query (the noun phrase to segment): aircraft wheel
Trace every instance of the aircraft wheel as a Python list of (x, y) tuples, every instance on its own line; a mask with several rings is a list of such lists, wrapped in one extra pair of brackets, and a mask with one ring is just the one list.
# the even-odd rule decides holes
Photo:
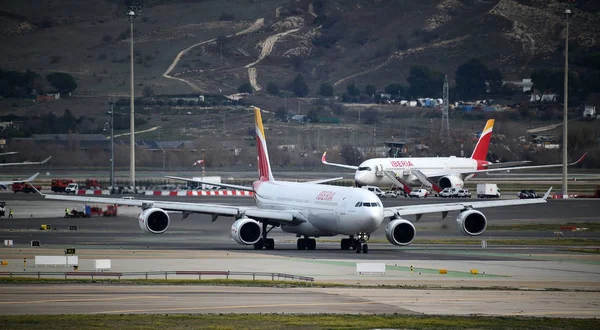
[(357, 244), (355, 250), (357, 254), (360, 254), (362, 249), (361, 246), (361, 244)]
[(297, 242), (297, 249), (300, 250), (305, 250), (306, 248), (305, 240), (303, 239), (298, 239)]
[(365, 254), (368, 253), (368, 244), (363, 244), (362, 248), (362, 252)]
[(264, 244), (263, 243), (263, 239), (260, 239), (258, 242), (254, 243), (254, 249), (256, 250), (260, 250), (262, 249)]
[(315, 250), (316, 248), (316, 239), (306, 239), (306, 246), (307, 250)]
[(351, 242), (350, 239), (346, 238), (342, 239), (341, 240), (341, 250), (349, 250), (351, 246)]
[(274, 239), (270, 238), (266, 240), (265, 249), (268, 250), (274, 250)]

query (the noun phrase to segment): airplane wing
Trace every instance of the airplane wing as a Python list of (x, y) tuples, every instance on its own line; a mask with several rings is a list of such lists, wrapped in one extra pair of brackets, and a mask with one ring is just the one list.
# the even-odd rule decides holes
[(257, 220), (266, 220), (283, 224), (288, 224), (297, 223), (305, 221), (304, 217), (300, 212), (292, 210), (265, 210), (254, 207), (240, 206), (232, 206), (216, 204), (193, 203), (161, 201), (155, 200), (145, 200), (95, 197), (62, 195), (56, 194), (42, 194), (46, 199), (89, 203), (110, 204), (115, 204), (121, 206), (137, 206), (145, 209), (155, 207), (166, 211), (177, 212), (181, 212), (185, 214), (195, 213), (213, 215), (213, 222), (219, 216), (231, 216), (237, 218), (245, 216)]
[(550, 194), (552, 188), (551, 186), (542, 198), (532, 199), (497, 200), (493, 201), (459, 202), (455, 203), (428, 204), (422, 205), (415, 205), (391, 207), (384, 208), (384, 217), (391, 218), (398, 216), (417, 215), (417, 221), (424, 214), (441, 212), (444, 219), (449, 211), (463, 211), (469, 209), (476, 209), (493, 207), (508, 206), (534, 204), (545, 203)]
[(356, 166), (342, 164), (330, 163), (326, 161), (326, 152), (324, 152), (324, 154), (322, 156), (322, 163), (326, 165), (336, 166), (339, 167), (356, 170), (360, 167)]
[[(533, 169), (550, 168), (554, 168), (561, 167), (563, 166), (562, 162), (561, 164), (538, 165), (532, 166), (521, 166), (513, 167), (495, 168), (482, 170), (478, 170), (470, 173), (486, 173), (511, 170), (524, 170)], [(581, 163), (586, 156), (587, 156), (587, 151), (585, 154), (580, 157), (577, 161), (567, 164), (568, 166), (572, 166)]]
[(482, 166), (489, 169), (498, 168), (508, 167), (512, 167), (529, 163), (532, 161), (511, 161), (511, 162), (491, 163), (487, 164), (483, 164)]
[(6, 188), (6, 186), (11, 185), (15, 183), (21, 183), (30, 182), (36, 179), (39, 174), (40, 173), (37, 173), (26, 179), (22, 180), (4, 181), (0, 181), (0, 186), (3, 186), (1, 187)]
[(18, 163), (0, 163), (0, 167), (8, 166), (27, 165), (39, 165), (47, 163), (52, 157), (52, 156), (49, 157), (40, 162), (34, 162), (26, 161)]
[(342, 177), (335, 177), (337, 178), (333, 178), (323, 179), (310, 181), (304, 182), (306, 183), (319, 184), (326, 183), (334, 181), (342, 180), (344, 178)]
[(173, 176), (164, 176), (167, 178), (184, 181), (193, 182), (215, 186), (227, 188), (240, 190), (253, 192), (255, 190), (251, 187), (231, 184), (207, 182), (200, 180), (190, 178), (186, 178)]
[(4, 153), (0, 153), (0, 156), (10, 155), (19, 153), (17, 152), (2, 152)]

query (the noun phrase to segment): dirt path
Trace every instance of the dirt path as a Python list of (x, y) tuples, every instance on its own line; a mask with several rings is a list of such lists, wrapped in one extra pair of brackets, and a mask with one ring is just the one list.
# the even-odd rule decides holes
[[(190, 81), (183, 78), (175, 77), (171, 76), (170, 74), (177, 65), (181, 58), (192, 49), (198, 46), (209, 43), (213, 42), (217, 39), (215, 38), (203, 41), (195, 44), (186, 48), (178, 53), (178, 54), (172, 63), (168, 68), (162, 75), (164, 78), (177, 80), (185, 83), (189, 86), (196, 91), (201, 92), (206, 92), (196, 84)], [(235, 36), (251, 33), (257, 31), (264, 26), (264, 18), (258, 18), (251, 26), (244, 30), (231, 35), (225, 36), (228, 38)]]
[(296, 28), (270, 36), (264, 41), (262, 47), (261, 52), (257, 60), (245, 66), (248, 70), (249, 81), (255, 91), (260, 91), (262, 88), (258, 85), (257, 80), (257, 70), (253, 67), (257, 64), (269, 55), (270, 55), (276, 42), (282, 37), (288, 34), (295, 32), (299, 30), (299, 28)]

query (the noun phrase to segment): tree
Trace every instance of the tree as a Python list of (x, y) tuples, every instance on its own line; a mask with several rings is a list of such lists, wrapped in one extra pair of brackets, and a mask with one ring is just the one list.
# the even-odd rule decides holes
[(386, 91), (384, 92), (393, 96), (403, 96), (406, 92), (407, 88), (403, 85), (400, 83), (391, 83), (386, 86), (384, 90)]
[(365, 93), (370, 96), (373, 97), (376, 92), (376, 87), (373, 85), (369, 85), (365, 86)]
[(251, 85), (248, 83), (244, 83), (237, 88), (238, 93), (246, 93), (251, 94), (253, 93), (253, 89)]
[(69, 74), (61, 72), (55, 72), (47, 75), (46, 78), (49, 83), (56, 89), (60, 92), (69, 93), (73, 91), (77, 88), (77, 84), (75, 78)]
[(353, 97), (360, 96), (360, 91), (357, 86), (353, 83), (349, 83), (351, 84), (348, 84), (346, 89), (348, 94)]
[(441, 72), (434, 71), (427, 66), (423, 65), (416, 65), (411, 68), (409, 76), (407, 80), (410, 85), (410, 94), (415, 97), (437, 97), (441, 96), (444, 82), (444, 76)]
[(309, 90), (307, 85), (304, 80), (303, 76), (299, 73), (293, 80), (291, 85), (291, 89), (294, 94), (299, 97), (305, 97), (309, 94)]
[(142, 93), (143, 96), (149, 98), (153, 97), (155, 94), (153, 88), (151, 86), (145, 85), (147, 86), (144, 86)]
[(325, 109), (321, 106), (313, 106), (309, 111), (307, 115), (308, 118), (311, 123), (318, 123), (320, 120), (321, 115), (324, 110)]
[(269, 82), (266, 88), (268, 93), (274, 95), (278, 95), (280, 92), (279, 87), (273, 82)]
[(283, 107), (278, 107), (275, 113), (275, 118), (276, 118), (282, 121), (287, 121), (287, 110)]
[(328, 83), (322, 83), (319, 88), (319, 90), (318, 94), (325, 97), (332, 97), (334, 93), (334, 89), (332, 85)]
[(500, 70), (496, 68), (490, 68), (487, 72), (486, 76), (486, 80), (489, 86), (490, 92), (491, 93), (495, 93), (493, 94), (500, 93), (503, 89), (504, 81), (504, 77)]
[[(539, 90), (540, 92), (551, 91), (554, 93), (559, 95), (561, 99), (564, 99), (564, 70), (558, 70), (540, 69), (538, 70), (534, 70), (531, 74), (532, 84), (533, 82), (533, 88)], [(573, 71), (569, 71), (569, 91), (569, 103), (571, 104), (576, 102), (581, 96), (581, 90), (582, 84), (580, 78)]]
[(459, 66), (456, 72), (456, 89), (459, 97), (465, 99), (472, 99), (478, 97), (486, 92), (486, 80), (489, 68), (478, 59), (472, 59)]

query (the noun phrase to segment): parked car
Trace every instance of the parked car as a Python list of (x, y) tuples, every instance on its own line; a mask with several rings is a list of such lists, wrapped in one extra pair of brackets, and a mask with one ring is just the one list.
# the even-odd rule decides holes
[(457, 197), (458, 189), (456, 188), (444, 188), (439, 194), (440, 197)]
[(409, 197), (414, 198), (412, 197), (421, 198), (425, 198), (429, 195), (429, 191), (427, 189), (421, 188), (419, 189), (415, 189), (410, 192)]
[(539, 198), (539, 197), (535, 191), (536, 190), (522, 190), (517, 194), (518, 198), (522, 199), (535, 198)]
[(399, 194), (394, 191), (384, 191), (380, 196), (380, 197), (387, 198), (396, 198), (398, 195)]
[(464, 198), (471, 198), (471, 192), (467, 189), (459, 189), (457, 192), (457, 197)]

